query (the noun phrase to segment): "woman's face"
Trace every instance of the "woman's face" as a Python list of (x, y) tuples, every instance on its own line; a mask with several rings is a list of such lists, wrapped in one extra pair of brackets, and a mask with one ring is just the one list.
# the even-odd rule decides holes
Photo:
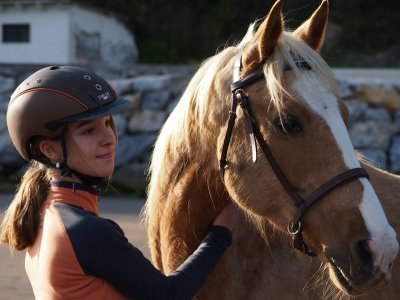
[(70, 123), (67, 128), (67, 136), (66, 140), (67, 147), (68, 165), (70, 168), (78, 171), (86, 175), (101, 177), (106, 177), (111, 176), (114, 170), (114, 166), (116, 146), (116, 138), (112, 124), (111, 116), (106, 116), (101, 118), (89, 121), (82, 121)]

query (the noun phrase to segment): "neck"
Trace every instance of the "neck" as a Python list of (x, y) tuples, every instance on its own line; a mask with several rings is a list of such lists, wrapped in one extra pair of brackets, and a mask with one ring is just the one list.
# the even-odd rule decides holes
[(83, 174), (77, 173), (73, 169), (71, 174), (67, 176), (62, 176), (60, 170), (51, 168), (50, 170), (51, 180), (54, 181), (64, 181), (85, 184), (89, 186), (94, 187), (103, 180), (103, 178), (88, 176)]

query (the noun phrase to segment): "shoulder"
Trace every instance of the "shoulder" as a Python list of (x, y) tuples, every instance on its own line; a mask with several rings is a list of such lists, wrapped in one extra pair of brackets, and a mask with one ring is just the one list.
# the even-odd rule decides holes
[(68, 204), (60, 203), (55, 203), (54, 206), (57, 211), (72, 242), (78, 242), (83, 244), (90, 243), (94, 243), (98, 240), (104, 240), (116, 235), (121, 238), (124, 234), (121, 228), (114, 221), (100, 217), (95, 214), (80, 207)]

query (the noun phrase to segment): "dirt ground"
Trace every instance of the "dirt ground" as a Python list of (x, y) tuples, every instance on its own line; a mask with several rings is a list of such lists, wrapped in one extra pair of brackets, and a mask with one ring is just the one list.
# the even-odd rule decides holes
[[(139, 214), (145, 200), (136, 200), (124, 198), (102, 198), (100, 204), (101, 216), (107, 218), (111, 219), (118, 223), (125, 233), (129, 241), (143, 252), (146, 257), (150, 257), (147, 245), (147, 239), (145, 229), (140, 223)], [(24, 263), (25, 253), (17, 251), (11, 254), (7, 245), (0, 245), (0, 300), (23, 300), (34, 299), (32, 290), (24, 268)], [(0, 219), (2, 219), (4, 211), (11, 200), (9, 195), (0, 195)]]

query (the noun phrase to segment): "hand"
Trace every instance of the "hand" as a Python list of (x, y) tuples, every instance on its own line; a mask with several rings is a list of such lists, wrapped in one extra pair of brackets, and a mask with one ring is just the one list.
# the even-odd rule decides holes
[(213, 223), (213, 225), (219, 225), (223, 226), (227, 228), (232, 232), (235, 224), (239, 216), (239, 210), (236, 204), (231, 201), (229, 201), (222, 210), (216, 218)]

